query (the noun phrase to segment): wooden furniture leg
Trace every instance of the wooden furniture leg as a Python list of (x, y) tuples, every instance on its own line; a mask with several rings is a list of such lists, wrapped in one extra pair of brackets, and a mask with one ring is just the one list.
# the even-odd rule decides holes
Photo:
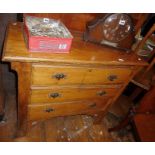
[(28, 98), (30, 91), (29, 92), (30, 86), (30, 79), (31, 75), (30, 74), (31, 70), (30, 65), (29, 63), (22, 63), (14, 62), (11, 64), (11, 68), (17, 72), (18, 76), (18, 129), (17, 136), (25, 136), (27, 132), (27, 126), (28, 128), (27, 121), (27, 105), (29, 102), (29, 96)]

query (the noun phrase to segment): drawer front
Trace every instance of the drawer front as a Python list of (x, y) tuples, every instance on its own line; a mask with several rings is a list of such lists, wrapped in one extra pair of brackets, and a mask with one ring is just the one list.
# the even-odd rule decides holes
[(104, 98), (102, 101), (96, 100), (86, 101), (82, 101), (66, 102), (56, 103), (44, 104), (28, 105), (28, 119), (30, 120), (47, 119), (52, 117), (61, 116), (74, 115), (79, 114), (83, 114), (89, 112), (103, 110), (105, 109), (107, 104), (108, 104), (109, 99), (108, 98)]
[(84, 79), (85, 75), (87, 71), (87, 69), (85, 68), (72, 67), (54, 66), (39, 66), (37, 65), (32, 67), (32, 85), (40, 85), (38, 86), (47, 85), (57, 85), (74, 84), (81, 84)]
[(40, 103), (49, 103), (54, 102), (71, 101), (75, 100), (88, 99), (95, 98), (102, 99), (105, 97), (113, 96), (117, 93), (119, 88), (118, 87), (110, 88), (106, 88), (102, 86), (103, 87), (99, 86), (101, 87), (87, 87), (81, 88), (73, 87), (59, 87), (51, 89), (47, 89), (35, 90), (33, 89), (31, 92), (31, 104)]
[(130, 68), (117, 68), (119, 67), (111, 68), (107, 67), (103, 68), (95, 68), (81, 67), (61, 66), (53, 66), (45, 65), (47, 66), (39, 65), (34, 65), (32, 68), (32, 85), (42, 86), (51, 85), (59, 85), (78, 84), (99, 84), (122, 83), (128, 78), (132, 71), (132, 69)]
[(132, 72), (132, 69), (130, 68), (97, 68), (95, 69), (89, 69), (89, 71), (86, 76), (84, 82), (84, 83), (93, 84), (116, 84), (123, 83), (128, 79), (129, 79), (130, 76)]

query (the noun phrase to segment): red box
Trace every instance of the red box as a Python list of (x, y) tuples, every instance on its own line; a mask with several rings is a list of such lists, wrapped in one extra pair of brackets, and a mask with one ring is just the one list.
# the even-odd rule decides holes
[[(60, 37), (55, 38), (57, 37), (42, 36), (37, 36), (31, 35), (30, 31), (29, 30), (27, 24), (26, 26), (25, 17), (24, 20), (24, 33), (26, 41), (29, 51), (33, 52), (37, 52), (39, 51), (43, 52), (60, 53), (69, 53), (69, 52), (72, 42), (73, 37), (72, 36), (68, 29), (59, 21), (60, 24), (64, 27), (65, 27), (65, 30), (68, 31), (70, 37), (66, 38), (62, 37), (62, 38)], [(46, 19), (47, 20), (47, 19), (48, 18), (39, 18), (40, 20), (43, 19), (42, 20)], [(32, 18), (36, 18), (38, 19), (38, 17), (30, 17)], [(48, 19), (48, 20), (54, 20), (52, 19)]]

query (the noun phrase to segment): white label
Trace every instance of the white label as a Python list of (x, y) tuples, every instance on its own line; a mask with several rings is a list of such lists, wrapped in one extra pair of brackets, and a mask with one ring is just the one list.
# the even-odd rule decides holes
[(67, 44), (59, 44), (59, 49), (66, 49), (67, 48)]
[(125, 20), (120, 20), (119, 23), (119, 25), (125, 25)]

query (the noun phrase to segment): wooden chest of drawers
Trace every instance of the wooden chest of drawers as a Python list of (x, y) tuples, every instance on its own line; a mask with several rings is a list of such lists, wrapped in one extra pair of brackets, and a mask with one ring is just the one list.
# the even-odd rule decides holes
[(3, 55), (3, 61), (11, 62), (11, 68), (17, 72), (18, 76), (18, 124), (21, 131), (25, 132), (28, 126), (35, 121), (49, 119), (52, 117), (82, 114), (91, 115), (95, 117), (96, 122), (100, 120), (104, 114), (108, 111), (108, 108), (112, 105), (122, 92), (130, 80), (136, 73), (140, 69), (147, 64), (145, 63), (132, 53), (128, 54), (122, 51), (103, 46), (100, 46), (90, 43), (83, 42), (80, 37), (74, 36), (74, 38), (70, 54), (61, 54), (41, 53), (37, 52), (31, 53), (26, 48), (22, 32), (22, 26), (21, 22), (16, 24), (10, 24), (7, 35)]

